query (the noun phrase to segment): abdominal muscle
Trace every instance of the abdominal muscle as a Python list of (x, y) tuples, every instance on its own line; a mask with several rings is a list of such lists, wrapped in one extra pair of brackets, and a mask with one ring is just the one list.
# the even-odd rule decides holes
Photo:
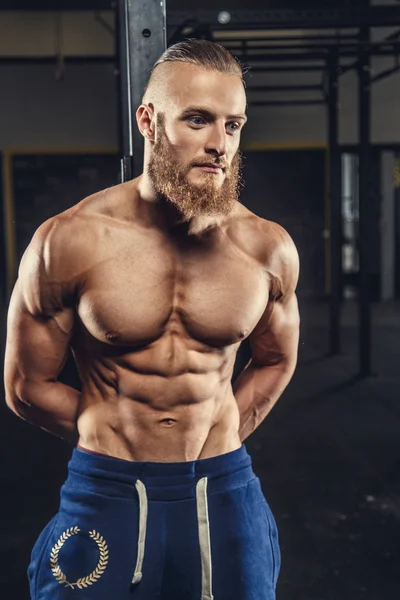
[(96, 385), (88, 379), (82, 393), (80, 415), (78, 419), (79, 445), (86, 449), (122, 459), (133, 461), (170, 462), (182, 462), (208, 458), (233, 451), (241, 446), (239, 435), (239, 413), (229, 377), (222, 377), (220, 372), (202, 373), (186, 373), (173, 377), (169, 377), (139, 373), (125, 369), (116, 369), (118, 384), (110, 390), (102, 389), (97, 380)]

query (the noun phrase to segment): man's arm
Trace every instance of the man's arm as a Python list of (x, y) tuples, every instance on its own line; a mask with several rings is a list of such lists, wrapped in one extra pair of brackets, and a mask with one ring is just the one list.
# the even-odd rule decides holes
[(298, 279), (299, 268), (297, 251), (290, 237), (280, 227), (280, 236), (282, 240), (275, 252), (271, 264), (270, 279), (273, 283), (267, 308), (249, 339), (252, 353), (252, 357), (248, 365), (235, 381), (234, 394), (239, 408), (240, 416), (239, 434), (241, 441), (245, 440), (261, 423), (269, 413), (291, 380), (297, 363), (300, 319), (295, 291)]
[(61, 255), (68, 250), (60, 244), (56, 221), (50, 220), (40, 227), (26, 251), (21, 261), (18, 280), (13, 291), (8, 314), (7, 336), (5, 360), (5, 374), (6, 404), (20, 417), (60, 437), (73, 441), (77, 439), (76, 421), (80, 395), (78, 391), (56, 380), (67, 359), (73, 328), (74, 317), (70, 286), (63, 278)]

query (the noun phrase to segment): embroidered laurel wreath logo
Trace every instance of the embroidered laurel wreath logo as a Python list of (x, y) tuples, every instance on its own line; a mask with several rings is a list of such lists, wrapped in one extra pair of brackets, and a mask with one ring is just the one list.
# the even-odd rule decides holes
[(108, 547), (106, 542), (102, 536), (94, 530), (89, 532), (90, 537), (95, 541), (100, 551), (100, 555), (98, 564), (94, 571), (85, 577), (79, 578), (76, 582), (72, 583), (68, 582), (66, 576), (62, 571), (58, 562), (58, 556), (61, 549), (67, 540), (80, 532), (79, 527), (75, 526), (62, 533), (56, 544), (52, 547), (50, 558), (50, 564), (53, 575), (60, 585), (65, 584), (65, 587), (69, 587), (73, 589), (77, 588), (81, 589), (89, 586), (96, 582), (103, 575), (108, 563)]

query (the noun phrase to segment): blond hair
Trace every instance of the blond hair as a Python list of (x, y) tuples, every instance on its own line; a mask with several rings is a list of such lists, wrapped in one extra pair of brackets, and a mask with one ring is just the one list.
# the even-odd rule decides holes
[(246, 71), (238, 60), (230, 54), (226, 48), (216, 43), (205, 40), (192, 39), (188, 39), (170, 46), (160, 57), (153, 66), (151, 72), (150, 77), (144, 92), (144, 98), (152, 83), (155, 84), (155, 89), (159, 88), (160, 81), (158, 79), (156, 72), (158, 66), (167, 63), (174, 63), (181, 62), (194, 64), (211, 70), (215, 70), (224, 74), (241, 77), (240, 78), (245, 88), (244, 75)]
[(230, 75), (236, 75), (243, 77), (244, 72), (241, 63), (231, 55), (229, 51), (221, 45), (207, 40), (189, 39), (177, 43), (169, 47), (161, 56), (154, 65), (152, 69), (152, 74), (157, 66), (166, 62), (183, 62), (190, 63), (212, 69)]

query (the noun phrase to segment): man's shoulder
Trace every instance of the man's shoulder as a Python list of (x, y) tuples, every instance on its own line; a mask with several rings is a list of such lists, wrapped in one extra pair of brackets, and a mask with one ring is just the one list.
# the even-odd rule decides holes
[(32, 239), (30, 246), (39, 252), (53, 255), (55, 253), (66, 256), (68, 252), (78, 245), (85, 242), (93, 227), (86, 209), (85, 202), (89, 199), (84, 199), (76, 205), (50, 218), (39, 226)]
[(85, 268), (86, 260), (94, 251), (96, 237), (97, 239), (102, 214), (105, 212), (104, 208), (110, 201), (111, 188), (87, 197), (68, 209), (50, 218), (40, 225), (34, 234), (30, 243), (26, 249), (22, 258), (19, 271), (20, 275), (27, 270), (47, 275), (57, 281), (73, 279), (78, 276), (80, 270)]
[(101, 217), (119, 219), (126, 214), (126, 208), (127, 204), (133, 204), (137, 194), (136, 180), (118, 184), (95, 193), (87, 197), (66, 212), (66, 216), (74, 216), (83, 219), (89, 216), (95, 225)]
[(51, 247), (51, 251), (74, 249), (89, 246), (93, 238), (107, 218), (117, 218), (121, 210), (121, 206), (126, 195), (126, 184), (121, 184), (97, 192), (85, 198), (66, 210), (57, 214), (46, 221), (39, 227), (34, 236), (32, 241), (38, 245)]
[(279, 224), (261, 217), (255, 214), (242, 205), (240, 209), (237, 213), (236, 217), (232, 222), (230, 229), (231, 236), (245, 249), (264, 266), (268, 268), (273, 264), (278, 266), (277, 262), (295, 262), (297, 259), (297, 253), (296, 248), (292, 239), (288, 232)]

